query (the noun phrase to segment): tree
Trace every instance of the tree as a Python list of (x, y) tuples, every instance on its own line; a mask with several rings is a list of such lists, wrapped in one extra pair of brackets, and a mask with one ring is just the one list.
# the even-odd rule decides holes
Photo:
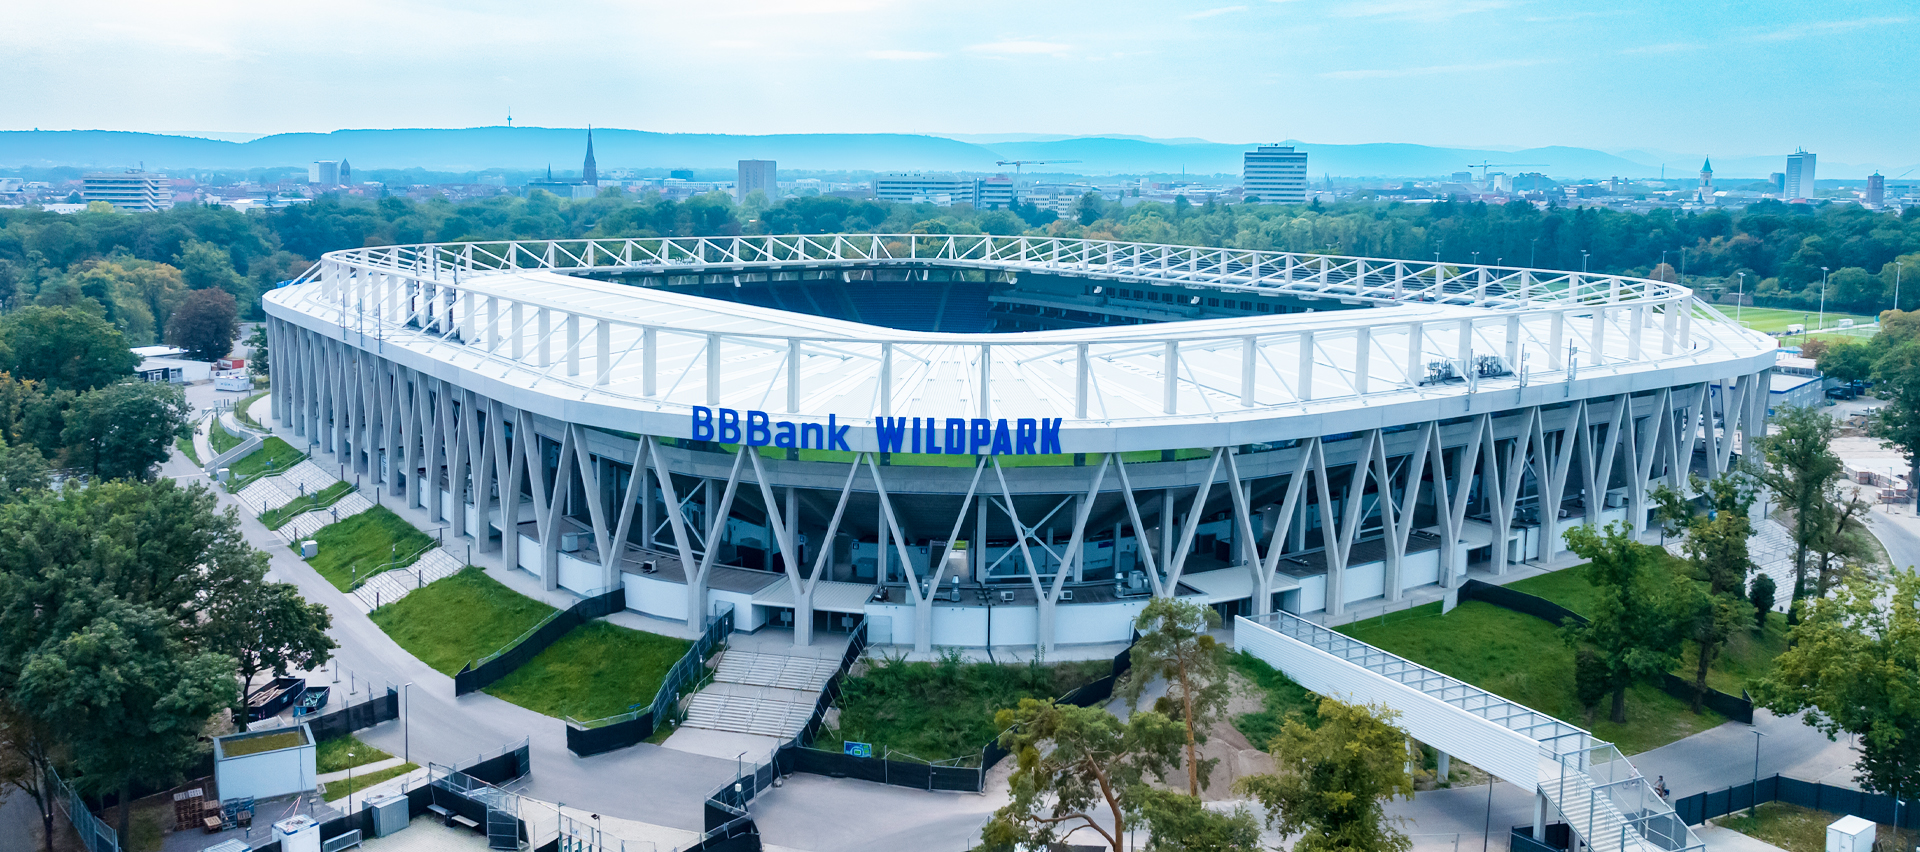
[[(1899, 328), (1883, 328), (1872, 344), (1881, 352), (1874, 365), (1877, 391), (1889, 393), (1888, 403), (1880, 408), (1869, 422), (1869, 435), (1883, 439), (1886, 445), (1900, 450), (1909, 462), (1909, 482), (1920, 482), (1920, 338), (1899, 336)], [(1892, 317), (1912, 323), (1915, 318), (1913, 312), (1890, 312)], [(1800, 590), (1796, 589), (1795, 601), (1800, 598)], [(1798, 586), (1802, 578), (1796, 576)]]
[[(332, 621), (325, 605), (305, 601), (293, 584), (274, 582), (237, 583), (213, 594), (207, 613), (206, 645), (238, 661), (242, 698), (250, 693), (255, 675), (268, 670), (276, 676), (284, 676), (291, 667), (310, 671), (324, 664), (337, 644), (326, 634)], [(245, 712), (237, 714), (244, 729)]]
[(1133, 625), (1140, 636), (1131, 649), (1132, 667), (1120, 690), (1137, 710), (1142, 690), (1153, 679), (1165, 679), (1169, 692), (1155, 703), (1154, 710), (1183, 723), (1190, 796), (1199, 797), (1216, 760), (1200, 761), (1196, 747), (1205, 741), (1205, 729), (1224, 715), (1229, 697), (1225, 649), (1207, 632), (1220, 623), (1219, 615), (1208, 605), (1169, 598), (1156, 598), (1143, 609)]
[(172, 451), (176, 439), (192, 436), (188, 407), (181, 389), (170, 384), (129, 382), (112, 385), (79, 395), (68, 411), (62, 436), (69, 448), (69, 463), (88, 469), (96, 479), (147, 479)]
[(194, 291), (175, 309), (166, 327), (166, 339), (169, 344), (187, 350), (187, 356), (195, 360), (210, 361), (225, 357), (231, 350), (236, 331), (237, 309), (233, 297), (224, 290), (208, 289)]
[(202, 290), (216, 288), (226, 291), (234, 298), (236, 304), (250, 299), (252, 295), (248, 282), (235, 271), (230, 252), (210, 242), (195, 240), (187, 243), (175, 260), (184, 281), (191, 290)]
[(1238, 852), (1257, 848), (1260, 842), (1259, 821), (1245, 806), (1223, 813), (1206, 808), (1198, 798), (1171, 791), (1148, 789), (1140, 793), (1140, 813), (1150, 829), (1150, 837), (1145, 849), (1149, 852)]
[(36, 805), (41, 821), (45, 852), (53, 852), (55, 804), (54, 791), (48, 787), (49, 773), (60, 755), (58, 742), (45, 721), (11, 701), (0, 699), (0, 790), (11, 787), (27, 795)]
[(1626, 528), (1611, 523), (1600, 532), (1590, 525), (1570, 529), (1565, 536), (1570, 549), (1590, 562), (1579, 569), (1599, 592), (1587, 625), (1567, 624), (1566, 638), (1577, 647), (1583, 643), (1591, 645), (1598, 656), (1595, 674), (1612, 695), (1611, 721), (1626, 723), (1625, 691), (1635, 681), (1662, 677), (1678, 662), (1681, 633), (1687, 621), (1677, 609), (1674, 583), (1687, 581), (1663, 569), (1657, 562), (1659, 550), (1634, 541)]
[(1794, 588), (1790, 591), (1794, 608), (1804, 595), (1808, 553), (1819, 541), (1819, 516), (1825, 509), (1828, 490), (1844, 473), (1843, 464), (1831, 448), (1831, 442), (1839, 430), (1832, 418), (1812, 408), (1787, 407), (1776, 416), (1773, 433), (1758, 440), (1763, 463), (1759, 473), (1761, 481), (1794, 516), (1790, 534), (1796, 546)]
[(1920, 575), (1909, 569), (1893, 572), (1889, 588), (1859, 576), (1850, 580), (1832, 597), (1811, 599), (1808, 615), (1793, 629), (1789, 648), (1775, 659), (1772, 671), (1753, 686), (1755, 703), (1781, 715), (1805, 712), (1804, 723), (1834, 737), (1843, 732), (1858, 736), (1861, 750), (1856, 779), (1863, 789), (1902, 798), (1920, 789)]
[(269, 339), (264, 324), (256, 325), (244, 342), (248, 350), (247, 365), (249, 373), (256, 377), (266, 377), (270, 375), (270, 360)]
[(191, 652), (174, 636), (163, 612), (102, 595), (96, 601), (94, 618), (80, 630), (51, 642), (25, 659), (16, 689), (17, 698), (70, 745), (75, 764), (96, 792), (119, 792), (118, 834), (123, 849), (130, 839), (131, 789), (136, 782), (169, 783), (197, 752), (197, 739), (213, 714), (233, 701), (233, 661), (216, 654)]
[(1692, 711), (1700, 714), (1707, 689), (1706, 680), (1713, 659), (1729, 637), (1746, 619), (1746, 604), (1742, 599), (1747, 577), (1753, 567), (1747, 543), (1755, 533), (1746, 512), (1754, 496), (1751, 480), (1738, 470), (1704, 483), (1694, 477), (1695, 490), (1705, 494), (1710, 512), (1694, 516), (1688, 523), (1683, 549), (1696, 580), (1705, 579), (1706, 586), (1681, 589), (1683, 599), (1676, 604), (1689, 614), (1692, 635), (1698, 650)]
[(1865, 519), (1872, 505), (1854, 489), (1836, 484), (1830, 488), (1816, 520), (1814, 551), (1820, 557), (1813, 571), (1813, 596), (1823, 596), (1856, 565), (1873, 560), (1874, 549), (1869, 542), (1870, 533), (1866, 530)]
[(0, 326), (0, 346), (4, 346), (6, 370), (17, 378), (42, 381), (54, 388), (83, 391), (101, 387), (131, 375), (139, 360), (129, 349), (124, 336), (101, 318), (75, 308), (29, 307), (10, 314)]
[(1418, 746), (1392, 723), (1397, 714), (1389, 710), (1323, 698), (1318, 706), (1318, 727), (1310, 728), (1297, 718), (1289, 718), (1268, 749), (1276, 758), (1276, 772), (1242, 778), (1235, 787), (1256, 800), (1268, 811), (1268, 824), (1283, 835), (1297, 837), (1292, 852), (1407, 852), (1412, 841), (1390, 825), (1383, 806), (1392, 798), (1413, 798), (1413, 780), (1408, 768), (1421, 758)]
[[(998, 849), (1042, 848), (1084, 828), (1098, 834), (1113, 852), (1123, 852), (1128, 822), (1142, 809), (1149, 776), (1160, 780), (1177, 761), (1183, 736), (1178, 723), (1155, 711), (1135, 712), (1124, 723), (1098, 706), (1085, 708), (1023, 698), (1017, 708), (999, 710), (995, 723), (1004, 730), (999, 743), (1017, 759), (1010, 780), (1012, 800), (997, 811), (981, 832), (986, 846)], [(1103, 825), (1093, 812), (1103, 807), (1108, 821)]]
[(1776, 583), (1769, 574), (1756, 574), (1752, 580), (1748, 598), (1755, 611), (1756, 630), (1765, 631), (1767, 616), (1775, 603), (1777, 591)]
[(1826, 376), (1845, 382), (1864, 381), (1871, 378), (1876, 352), (1872, 344), (1865, 342), (1841, 342), (1825, 345), (1815, 359), (1817, 368)]

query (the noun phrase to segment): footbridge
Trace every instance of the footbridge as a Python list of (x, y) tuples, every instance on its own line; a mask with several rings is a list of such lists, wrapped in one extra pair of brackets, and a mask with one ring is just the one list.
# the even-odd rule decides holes
[(1505, 781), (1536, 792), (1534, 838), (1545, 842), (1545, 823), (1556, 815), (1571, 828), (1576, 849), (1584, 847), (1595, 852), (1688, 852), (1702, 848), (1701, 842), (1614, 745), (1599, 741), (1589, 732), (1288, 613), (1235, 619), (1235, 647), (1262, 659), (1313, 692), (1351, 702), (1376, 705), (1398, 712), (1397, 724), (1413, 738), (1466, 761)]

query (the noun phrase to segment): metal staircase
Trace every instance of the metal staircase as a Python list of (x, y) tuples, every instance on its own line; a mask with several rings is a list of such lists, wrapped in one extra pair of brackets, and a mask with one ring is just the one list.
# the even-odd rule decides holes
[(1416, 739), (1461, 758), (1523, 788), (1532, 788), (1569, 827), (1579, 846), (1595, 852), (1693, 852), (1704, 846), (1614, 745), (1596, 740), (1590, 732), (1285, 612), (1265, 616), (1235, 618), (1235, 646), (1266, 661), (1309, 690), (1349, 701), (1383, 706), (1398, 713), (1396, 723)]

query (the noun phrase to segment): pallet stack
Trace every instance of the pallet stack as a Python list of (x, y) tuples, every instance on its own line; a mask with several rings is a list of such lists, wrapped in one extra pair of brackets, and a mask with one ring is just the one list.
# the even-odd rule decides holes
[(176, 818), (175, 832), (201, 828), (204, 818), (208, 815), (207, 810), (208, 801), (202, 788), (194, 788), (174, 794), (173, 799)]

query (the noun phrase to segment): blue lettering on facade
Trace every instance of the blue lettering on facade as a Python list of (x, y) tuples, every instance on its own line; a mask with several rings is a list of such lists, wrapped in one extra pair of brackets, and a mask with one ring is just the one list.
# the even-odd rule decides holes
[[(1027, 455), (1061, 453), (1062, 418), (978, 418), (888, 417), (874, 418), (875, 442), (881, 452), (926, 454)], [(837, 414), (829, 414), (826, 424), (776, 421), (764, 411), (692, 406), (689, 435), (692, 440), (759, 447), (770, 445), (783, 448), (852, 451), (848, 437), (854, 425), (840, 423)]]

